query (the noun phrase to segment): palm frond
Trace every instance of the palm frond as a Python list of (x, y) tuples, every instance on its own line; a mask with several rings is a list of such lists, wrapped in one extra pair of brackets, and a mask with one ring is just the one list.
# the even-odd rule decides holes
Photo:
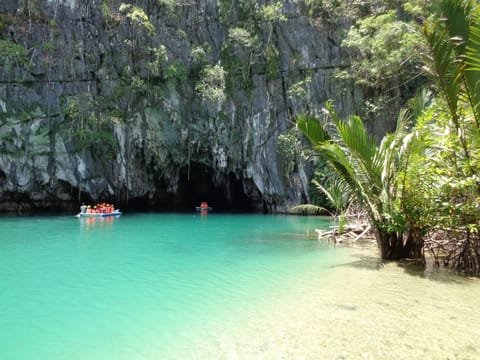
[(359, 203), (365, 205), (369, 214), (372, 219), (379, 219), (381, 212), (378, 207), (379, 192), (376, 186), (373, 186), (368, 180), (368, 176), (360, 171), (358, 171), (359, 165), (349, 156), (347, 148), (341, 146), (335, 143), (323, 143), (316, 146), (316, 150), (330, 163), (331, 167), (342, 181), (344, 181), (352, 191)]
[(334, 175), (326, 179), (325, 185), (316, 180), (312, 180), (312, 184), (321, 192), (326, 196), (331, 206), (337, 210), (337, 213), (346, 211), (352, 201), (352, 190), (349, 185), (337, 176)]
[(314, 145), (320, 142), (326, 141), (330, 139), (330, 136), (326, 130), (323, 124), (316, 118), (310, 115), (304, 114), (300, 114), (302, 115), (297, 116), (296, 122), (298, 127), (303, 133)]
[(460, 84), (460, 77), (461, 69), (459, 64), (456, 60), (455, 53), (455, 47), (450, 40), (449, 34), (445, 27), (444, 22), (436, 21), (426, 21), (424, 25), (424, 32), (430, 51), (432, 55), (430, 59), (431, 63), (428, 68), (438, 81), (439, 86), (446, 99), (450, 112), (456, 119), (458, 124), (458, 102), (459, 94), (461, 89)]
[(425, 35), (432, 54), (432, 67), (436, 74), (440, 89), (446, 100), (457, 135), (462, 147), (464, 156), (469, 159), (471, 156), (469, 147), (461, 121), (462, 114), (459, 110), (460, 101), (470, 105), (477, 128), (480, 128), (480, 93), (479, 89), (480, 77), (480, 71), (474, 66), (468, 71), (469, 63), (480, 55), (480, 49), (478, 28), (480, 23), (478, 11), (478, 2), (470, 0), (441, 0), (439, 4), (440, 12), (431, 22), (426, 22), (424, 26)]
[(337, 125), (342, 144), (345, 144), (345, 152), (347, 152), (356, 172), (356, 176), (364, 183), (369, 183), (373, 190), (378, 192), (381, 187), (381, 165), (375, 160), (378, 155), (378, 142), (373, 136), (368, 134), (361, 119), (356, 116), (352, 116), (346, 121), (340, 121)]
[(480, 14), (478, 9), (474, 12), (470, 23), (468, 43), (467, 43), (465, 59), (465, 70), (464, 74), (467, 85), (468, 94), (473, 111), (477, 127), (480, 128)]
[[(411, 118), (417, 119), (421, 116), (431, 103), (432, 99), (432, 93), (426, 88), (421, 88), (416, 94), (416, 96), (409, 102), (409, 106), (411, 111), (411, 115), (407, 113), (406, 116), (408, 117), (404, 120), (400, 121), (405, 124), (409, 122)], [(400, 125), (397, 121), (397, 128)]]
[(471, 14), (472, 0), (441, 0), (439, 3), (441, 13), (444, 14), (443, 21), (445, 28), (449, 35), (449, 40), (455, 45), (454, 50), (457, 56), (464, 56), (468, 41), (469, 33), (469, 22), (470, 22), (468, 14)]

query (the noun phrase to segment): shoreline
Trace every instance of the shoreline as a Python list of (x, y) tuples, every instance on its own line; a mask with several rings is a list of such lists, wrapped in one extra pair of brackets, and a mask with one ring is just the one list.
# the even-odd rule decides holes
[(480, 315), (476, 310), (476, 298), (472, 295), (480, 290), (480, 280), (458, 277), (445, 271), (423, 271), (395, 262), (382, 262), (371, 248), (353, 250), (350, 260), (333, 266), (333, 271), (324, 278), (295, 284), (284, 297), (260, 304), (265, 310), (259, 319), (257, 310), (245, 314), (241, 320), (229, 319), (206, 336), (216, 340), (214, 345), (196, 341), (197, 351), (200, 356), (214, 356), (232, 354), (240, 358), (276, 359), (280, 358), (371, 359), (433, 359), (444, 358), (455, 359), (478, 358), (480, 353), (475, 341), (480, 335)]

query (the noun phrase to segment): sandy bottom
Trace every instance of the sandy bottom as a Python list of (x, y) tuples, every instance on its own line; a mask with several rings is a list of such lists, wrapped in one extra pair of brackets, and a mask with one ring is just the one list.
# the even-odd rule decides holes
[(337, 265), (326, 279), (302, 278), (282, 297), (263, 299), (252, 307), (251, 313), (237, 314), (219, 324), (214, 325), (199, 338), (193, 339), (183, 351), (177, 348), (174, 357), (203, 359), (207, 358), (222, 359), (480, 359), (480, 310), (480, 280), (467, 278), (432, 269), (421, 270), (397, 263), (381, 263), (373, 249), (357, 249), (345, 263)]

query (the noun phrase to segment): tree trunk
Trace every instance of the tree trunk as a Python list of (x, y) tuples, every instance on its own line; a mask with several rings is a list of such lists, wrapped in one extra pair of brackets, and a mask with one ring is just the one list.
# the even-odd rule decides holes
[(413, 259), (423, 264), (425, 263), (423, 248), (423, 240), (419, 237), (412, 233), (411, 233), (406, 236), (395, 231), (388, 231), (379, 227), (375, 227), (375, 233), (382, 259), (394, 260), (405, 259)]

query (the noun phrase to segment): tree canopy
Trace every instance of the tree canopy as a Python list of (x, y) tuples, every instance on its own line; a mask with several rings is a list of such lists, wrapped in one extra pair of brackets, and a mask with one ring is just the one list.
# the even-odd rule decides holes
[[(327, 104), (325, 115), (321, 120), (302, 114), (297, 120), (298, 126), (311, 141), (317, 154), (324, 159), (333, 171), (329, 178), (338, 178), (346, 185), (345, 189), (362, 205), (375, 232), (382, 256), (386, 259), (411, 258), (423, 261), (425, 251), (431, 252), (437, 262), (469, 274), (480, 275), (480, 91), (480, 7), (476, 1), (441, 0), (434, 9), (434, 13), (424, 21), (423, 34), (428, 51), (422, 68), (432, 79), (430, 90), (424, 89), (409, 101), (408, 108), (400, 112), (396, 131), (378, 142), (367, 133), (360, 118), (351, 116), (345, 120), (339, 119), (331, 104)], [(366, 23), (360, 22), (352, 34), (368, 34), (368, 28)], [(393, 11), (375, 19), (381, 22), (394, 18)]]

